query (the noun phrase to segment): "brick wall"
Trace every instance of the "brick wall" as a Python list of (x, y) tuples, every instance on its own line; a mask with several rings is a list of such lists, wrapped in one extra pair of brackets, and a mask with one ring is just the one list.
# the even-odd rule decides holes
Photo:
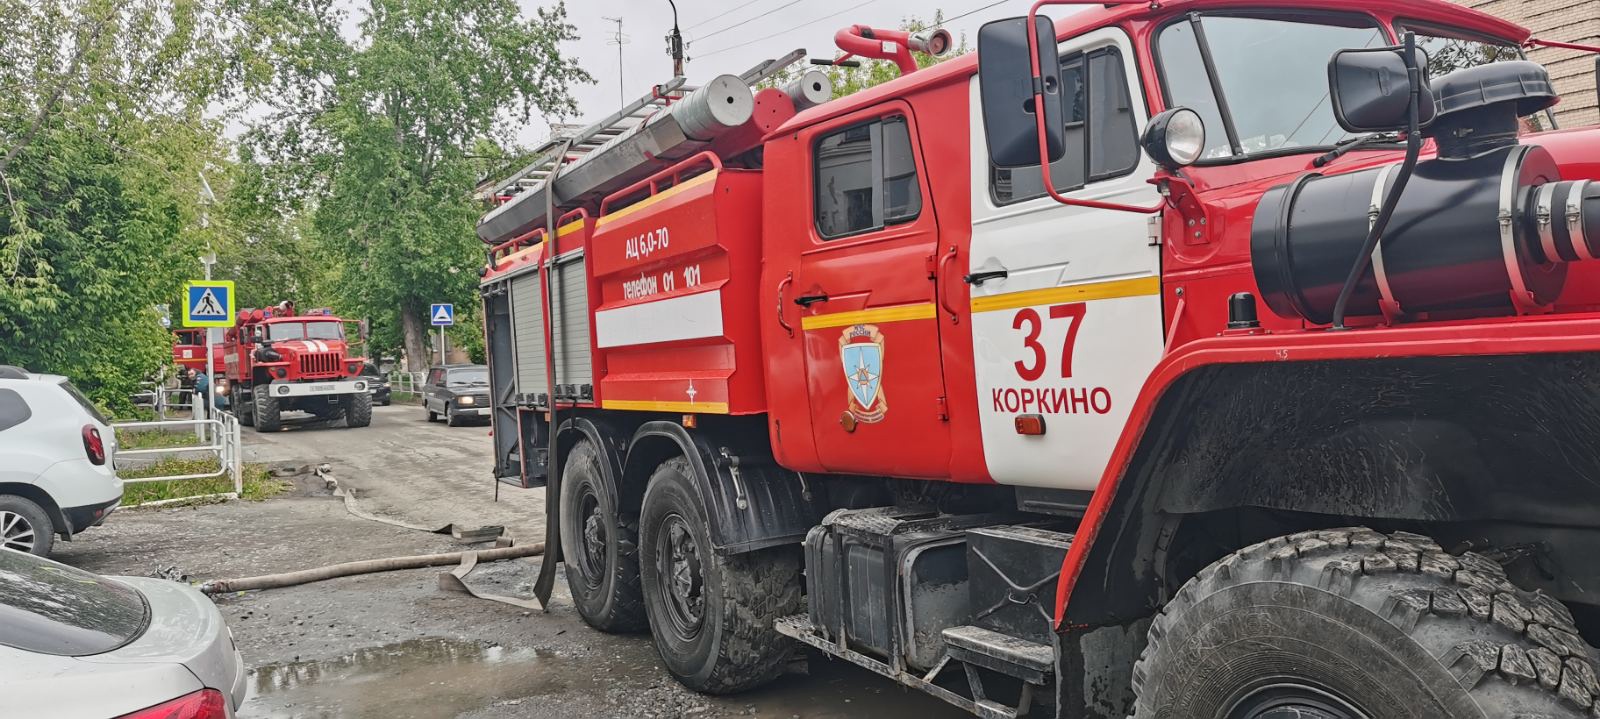
[[(1518, 23), (1530, 29), (1536, 38), (1593, 45), (1600, 45), (1600, 0), (1455, 0), (1460, 4)], [(1564, 128), (1600, 123), (1600, 108), (1597, 104), (1595, 55), (1579, 51), (1549, 48), (1536, 48), (1528, 52), (1529, 58), (1548, 68), (1562, 101), (1555, 109), (1558, 121)]]

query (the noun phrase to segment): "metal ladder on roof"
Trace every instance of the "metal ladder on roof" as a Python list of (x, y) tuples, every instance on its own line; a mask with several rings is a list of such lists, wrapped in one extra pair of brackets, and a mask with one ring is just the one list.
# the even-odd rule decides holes
[[(564, 143), (570, 140), (564, 163), (569, 165), (617, 138), (639, 127), (655, 114), (697, 88), (686, 84), (686, 79), (680, 76), (652, 88), (651, 92), (631, 102), (605, 118), (573, 133), (555, 132), (532, 151), (533, 158), (527, 165), (479, 194), (479, 199), (493, 198), (508, 191), (518, 193), (541, 186), (550, 176), (556, 154)], [(737, 76), (748, 85), (754, 86), (769, 79), (803, 59), (806, 54), (805, 49), (797, 49), (781, 57), (760, 62)]]

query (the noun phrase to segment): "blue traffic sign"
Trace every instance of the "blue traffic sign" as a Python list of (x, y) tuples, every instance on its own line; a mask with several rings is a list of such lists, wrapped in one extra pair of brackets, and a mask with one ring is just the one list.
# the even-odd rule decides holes
[(190, 282), (186, 287), (185, 295), (186, 299), (182, 324), (186, 327), (232, 327), (236, 323), (233, 308), (234, 282), (229, 281), (195, 280)]
[(445, 303), (440, 303), (436, 304), (432, 304), (430, 310), (431, 324), (434, 326), (450, 326), (454, 324), (454, 315), (453, 304)]

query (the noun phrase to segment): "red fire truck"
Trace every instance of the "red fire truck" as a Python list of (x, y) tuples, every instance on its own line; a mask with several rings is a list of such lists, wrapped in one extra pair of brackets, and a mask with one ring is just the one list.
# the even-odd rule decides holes
[(302, 410), (327, 421), (343, 418), (347, 427), (367, 427), (371, 420), (371, 396), (361, 372), (365, 358), (353, 356), (344, 331), (344, 322), (327, 309), (315, 309), (300, 315), (291, 301), (273, 308), (240, 310), (236, 325), (225, 333), (224, 360), (235, 409), (242, 425), (253, 425), (258, 432), (275, 432), (282, 428), (282, 411)]
[(174, 363), (185, 370), (194, 369), (205, 369), (219, 374), (224, 368), (222, 344), (215, 345), (213, 350), (212, 365), (209, 369), (205, 365), (206, 342), (205, 329), (179, 329), (173, 331), (174, 338), (173, 357)]
[[(1439, 0), (1117, 0), (1083, 5), (1057, 22), (1019, 18), (985, 25), (977, 52), (808, 109), (825, 77), (751, 92), (770, 67), (690, 88), (675, 80), (587, 132), (551, 143), (551, 159), (493, 189), (506, 198), (477, 227), (489, 247), (482, 285), (499, 481), (548, 488), (548, 550), (537, 590), (546, 598), (559, 559), (579, 614), (602, 631), (650, 630), (664, 666), (689, 688), (721, 694), (772, 680), (800, 645), (848, 661), (985, 717), (1600, 717), (1595, 645), (1600, 627), (1600, 201), (1600, 129), (1556, 129), (1549, 109), (1558, 99), (1546, 69), (1520, 59), (1530, 30)], [(890, 60), (938, 40), (853, 26), (840, 46)]]

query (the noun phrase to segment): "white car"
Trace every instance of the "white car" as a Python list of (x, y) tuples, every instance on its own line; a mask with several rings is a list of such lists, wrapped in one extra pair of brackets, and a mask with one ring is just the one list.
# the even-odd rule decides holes
[(47, 557), (57, 537), (67, 541), (74, 535), (103, 522), (122, 500), (123, 484), (114, 471), (115, 436), (106, 418), (64, 376), (32, 374), (11, 366), (0, 366), (0, 546)]
[(246, 676), (243, 661), (220, 612), (210, 600), (192, 587), (161, 579), (133, 577), (105, 577), (11, 550), (0, 549), (0, 664), (0, 717), (75, 719), (231, 719), (245, 696)]

